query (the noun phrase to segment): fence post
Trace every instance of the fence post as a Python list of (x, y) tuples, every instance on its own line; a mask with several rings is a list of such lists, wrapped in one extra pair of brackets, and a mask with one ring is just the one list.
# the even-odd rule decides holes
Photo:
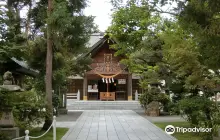
[(53, 119), (53, 140), (56, 140), (56, 116), (54, 116)]
[(136, 89), (135, 94), (135, 100), (138, 101), (138, 93)]
[(65, 94), (63, 92), (63, 107), (65, 107)]
[(77, 95), (77, 99), (79, 102), (80, 98), (80, 91), (78, 89)]
[(29, 140), (29, 130), (25, 130), (25, 140)]

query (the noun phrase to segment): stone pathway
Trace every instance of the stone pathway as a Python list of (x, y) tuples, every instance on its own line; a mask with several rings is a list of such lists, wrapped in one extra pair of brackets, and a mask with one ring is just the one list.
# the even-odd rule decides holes
[(70, 129), (62, 139), (63, 140), (174, 140), (176, 139), (169, 135), (146, 119), (142, 117), (133, 111), (129, 110), (88, 110), (83, 112), (83, 113), (77, 121), (75, 125)]

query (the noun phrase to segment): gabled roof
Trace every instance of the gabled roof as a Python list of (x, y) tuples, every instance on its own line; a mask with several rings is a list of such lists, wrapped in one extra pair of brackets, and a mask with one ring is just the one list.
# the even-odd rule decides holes
[[(85, 57), (89, 55), (89, 54), (93, 54), (92, 55), (98, 51), (103, 45), (105, 42), (106, 41), (109, 39), (110, 40), (114, 43), (116, 42), (116, 41), (110, 38), (109, 35), (106, 35), (102, 37), (99, 35), (99, 37), (100, 39), (96, 41), (98, 42), (95, 42), (95, 43), (92, 41), (89, 42), (93, 42), (94, 44), (91, 46), (89, 51), (80, 57)], [(93, 39), (92, 37), (91, 39)]]
[(36, 77), (39, 72), (40, 71), (34, 70), (28, 66), (26, 62), (25, 61), (21, 61), (13, 57), (12, 56), (11, 60), (16, 63), (16, 64), (20, 66), (20, 68), (17, 68), (16, 71), (23, 73), (27, 75), (35, 77), (35, 75)]
[(88, 48), (90, 48), (96, 43), (104, 37), (104, 33), (94, 33), (90, 35), (90, 38), (86, 46)]

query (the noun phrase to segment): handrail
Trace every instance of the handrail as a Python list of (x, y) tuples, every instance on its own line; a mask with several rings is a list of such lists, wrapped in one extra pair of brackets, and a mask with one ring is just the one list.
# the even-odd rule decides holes
[[(75, 99), (79, 101), (80, 99), (80, 90), (78, 89), (79, 90), (75, 93), (66, 93), (66, 98), (67, 97), (75, 96), (73, 97), (77, 98)], [(68, 94), (73, 94), (71, 95), (67, 95)], [(63, 98), (65, 97), (64, 95)]]
[(29, 130), (25, 130), (25, 136), (24, 136), (17, 138), (11, 139), (14, 140), (18, 140), (24, 138), (26, 139), (24, 140), (29, 140), (29, 138), (36, 139), (43, 137), (44, 135), (48, 133), (52, 126), (53, 126), (53, 140), (56, 140), (56, 116), (54, 116), (53, 119), (53, 121), (51, 125), (46, 132), (41, 135), (36, 137), (30, 136), (29, 135)]

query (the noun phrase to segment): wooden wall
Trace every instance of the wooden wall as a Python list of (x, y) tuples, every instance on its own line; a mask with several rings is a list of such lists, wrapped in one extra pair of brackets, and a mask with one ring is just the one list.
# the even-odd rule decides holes
[(93, 63), (103, 63), (104, 61), (104, 54), (112, 54), (113, 58), (112, 56), (112, 62), (118, 62), (121, 60), (117, 57), (114, 57), (115, 50), (114, 52), (114, 50), (109, 48), (110, 47), (108, 43), (107, 44), (107, 40), (103, 45), (98, 51), (99, 52), (95, 52), (97, 53), (93, 56), (91, 57), (94, 59)]
[(77, 93), (79, 89), (80, 91), (80, 100), (83, 100), (83, 79), (71, 79), (68, 81), (67, 88), (67, 93)]

